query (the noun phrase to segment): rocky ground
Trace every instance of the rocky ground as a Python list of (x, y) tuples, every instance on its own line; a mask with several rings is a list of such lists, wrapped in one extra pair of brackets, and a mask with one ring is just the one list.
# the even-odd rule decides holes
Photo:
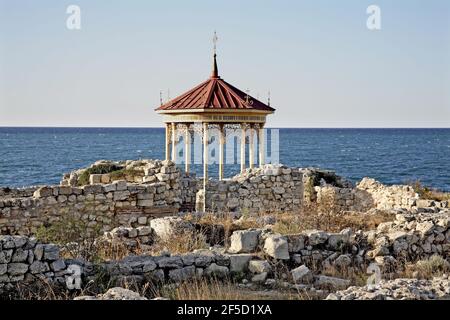
[(368, 285), (361, 287), (350, 287), (344, 290), (328, 295), (327, 300), (430, 300), (441, 299), (450, 300), (450, 278), (447, 274), (443, 276), (434, 278), (431, 280), (407, 279), (403, 278), (387, 281), (382, 281), (376, 285)]

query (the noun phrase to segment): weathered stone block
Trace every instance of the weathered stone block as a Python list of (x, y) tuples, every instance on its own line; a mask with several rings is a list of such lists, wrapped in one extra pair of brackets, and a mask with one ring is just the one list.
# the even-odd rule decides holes
[(245, 273), (248, 269), (248, 265), (250, 260), (252, 259), (253, 255), (249, 254), (230, 254), (232, 255), (228, 255), (230, 262), (229, 269), (231, 272), (240, 273)]
[[(44, 252), (43, 259), (46, 260), (51, 261), (60, 259), (59, 258), (59, 247), (55, 245), (51, 244), (47, 244), (45, 245), (44, 246)], [(37, 260), (39, 260), (38, 258)]]
[(291, 269), (291, 273), (294, 283), (298, 283), (307, 284), (312, 282), (313, 280), (313, 275), (309, 268), (304, 265), (302, 265), (298, 267), (292, 270)]
[(7, 271), (10, 276), (16, 276), (25, 274), (28, 270), (28, 264), (24, 263), (9, 263), (8, 266), (8, 271)]
[(229, 273), (229, 269), (228, 268), (224, 266), (220, 266), (214, 263), (213, 263), (207, 267), (204, 271), (205, 275), (209, 276), (213, 276), (219, 278), (225, 278), (227, 277)]
[(35, 261), (30, 265), (30, 267), (29, 269), (32, 274), (35, 274), (44, 273), (50, 270), (47, 262)]
[(249, 263), (248, 267), (250, 272), (255, 274), (264, 273), (262, 272), (270, 273), (272, 270), (272, 268), (269, 262), (265, 260), (251, 260)]
[(183, 263), (180, 257), (176, 256), (172, 256), (174, 257), (163, 257), (158, 259), (158, 266), (161, 268), (179, 268), (183, 267)]
[(276, 259), (287, 260), (289, 260), (289, 258), (288, 243), (286, 237), (279, 235), (269, 235), (266, 239), (264, 245), (264, 252), (268, 254), (270, 256)]
[(62, 270), (66, 268), (66, 264), (65, 264), (64, 260), (59, 259), (51, 263), (50, 266), (52, 271), (57, 272)]
[(46, 197), (53, 196), (53, 190), (51, 187), (45, 186), (38, 189), (34, 192), (33, 197), (37, 198), (41, 198)]
[(241, 230), (233, 232), (233, 233), (230, 239), (231, 243), (230, 247), (227, 252), (234, 253), (250, 253), (255, 251), (259, 241), (259, 236), (262, 230), (252, 229), (246, 230)]
[(196, 271), (195, 266), (187, 266), (187, 267), (176, 269), (169, 270), (169, 279), (175, 282), (179, 282), (188, 280), (194, 278), (196, 275)]
[(102, 175), (100, 174), (91, 174), (89, 177), (89, 183), (92, 185), (96, 184), (100, 184), (101, 183), (101, 179)]

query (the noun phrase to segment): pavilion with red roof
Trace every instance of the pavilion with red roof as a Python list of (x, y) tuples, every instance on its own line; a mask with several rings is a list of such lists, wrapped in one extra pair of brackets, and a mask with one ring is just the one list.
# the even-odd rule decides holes
[(267, 115), (274, 113), (275, 109), (270, 106), (270, 101), (266, 104), (258, 100), (222, 79), (219, 75), (214, 42), (213, 66), (211, 76), (205, 81), (177, 97), (161, 105), (154, 110), (163, 115), (166, 128), (165, 158), (176, 161), (177, 130), (182, 130), (185, 135), (184, 139), (185, 145), (184, 153), (185, 159), (185, 171), (189, 174), (191, 134), (192, 127), (201, 123), (201, 132), (203, 139), (204, 185), (206, 185), (208, 174), (208, 143), (209, 139), (208, 130), (213, 127), (219, 129), (219, 180), (223, 179), (225, 127), (239, 128), (241, 132), (241, 146), (240, 156), (241, 172), (245, 171), (246, 163), (245, 154), (246, 142), (246, 135), (249, 135), (249, 167), (253, 168), (255, 164), (254, 154), (255, 148), (253, 136), (256, 132), (258, 139), (259, 166), (264, 164), (264, 133), (263, 128), (265, 124)]

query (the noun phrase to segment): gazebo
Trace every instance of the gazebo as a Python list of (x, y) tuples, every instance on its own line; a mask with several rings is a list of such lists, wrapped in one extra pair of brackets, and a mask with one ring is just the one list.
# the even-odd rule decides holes
[(225, 133), (227, 128), (240, 130), (240, 160), (241, 172), (245, 172), (246, 164), (246, 137), (248, 133), (249, 155), (249, 167), (253, 168), (255, 164), (255, 143), (254, 135), (257, 134), (258, 142), (259, 165), (263, 165), (265, 152), (264, 147), (264, 127), (267, 115), (274, 113), (275, 109), (270, 106), (270, 97), (267, 104), (258, 100), (228, 83), (219, 76), (216, 57), (216, 35), (215, 35), (212, 73), (208, 79), (181, 95), (161, 105), (154, 110), (163, 115), (166, 129), (165, 150), (165, 160), (177, 161), (176, 145), (178, 134), (184, 134), (184, 144), (185, 170), (188, 175), (190, 169), (192, 132), (199, 132), (202, 137), (203, 149), (204, 189), (208, 179), (208, 155), (209, 129), (214, 128), (219, 129), (219, 180), (224, 179), (224, 155)]

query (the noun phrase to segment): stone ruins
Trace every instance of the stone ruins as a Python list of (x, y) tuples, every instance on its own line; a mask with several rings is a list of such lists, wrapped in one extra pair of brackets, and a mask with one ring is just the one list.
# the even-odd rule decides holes
[[(244, 173), (222, 181), (208, 180), (206, 195), (202, 189), (202, 179), (182, 174), (172, 161), (141, 160), (117, 162), (100, 161), (87, 168), (64, 175), (60, 185), (16, 189), (0, 188), (0, 290), (11, 289), (14, 284), (39, 278), (65, 285), (73, 280), (75, 268), (79, 270), (83, 283), (94, 277), (100, 268), (119, 286), (129, 280), (139, 284), (146, 281), (177, 282), (205, 276), (224, 278), (234, 274), (247, 275), (249, 281), (271, 287), (274, 283), (274, 269), (280, 262), (289, 269), (284, 285), (299, 289), (315, 290), (325, 298), (329, 292), (329, 299), (345, 299), (372, 296), (380, 298), (379, 292), (369, 295), (366, 289), (348, 289), (351, 281), (316, 273), (329, 268), (363, 270), (372, 263), (376, 264), (384, 274), (388, 274), (397, 267), (397, 261), (415, 261), (437, 255), (448, 259), (450, 251), (450, 216), (449, 203), (421, 199), (410, 186), (387, 186), (367, 177), (355, 185), (330, 171), (308, 168), (290, 168), (280, 165), (265, 165), (261, 168), (247, 169)], [(33, 236), (39, 227), (50, 225), (65, 215), (71, 215), (86, 222), (89, 227), (102, 229), (106, 241), (121, 241), (133, 247), (138, 243), (151, 245), (156, 237), (169, 239), (181, 229), (195, 229), (194, 225), (182, 218), (182, 214), (203, 207), (204, 200), (208, 212), (241, 215), (298, 212), (312, 203), (326, 204), (343, 213), (350, 211), (388, 210), (396, 213), (394, 221), (381, 223), (375, 230), (366, 231), (347, 229), (334, 233), (317, 230), (309, 230), (298, 234), (282, 235), (274, 232), (269, 222), (265, 228), (234, 231), (227, 243), (181, 255), (163, 254), (159, 256), (131, 255), (122, 260), (97, 263), (61, 258), (59, 246), (40, 242)], [(448, 277), (436, 282), (440, 287), (445, 280), (448, 295)], [(396, 298), (396, 292), (383, 296)], [(397, 296), (412, 297), (406, 293)]]

